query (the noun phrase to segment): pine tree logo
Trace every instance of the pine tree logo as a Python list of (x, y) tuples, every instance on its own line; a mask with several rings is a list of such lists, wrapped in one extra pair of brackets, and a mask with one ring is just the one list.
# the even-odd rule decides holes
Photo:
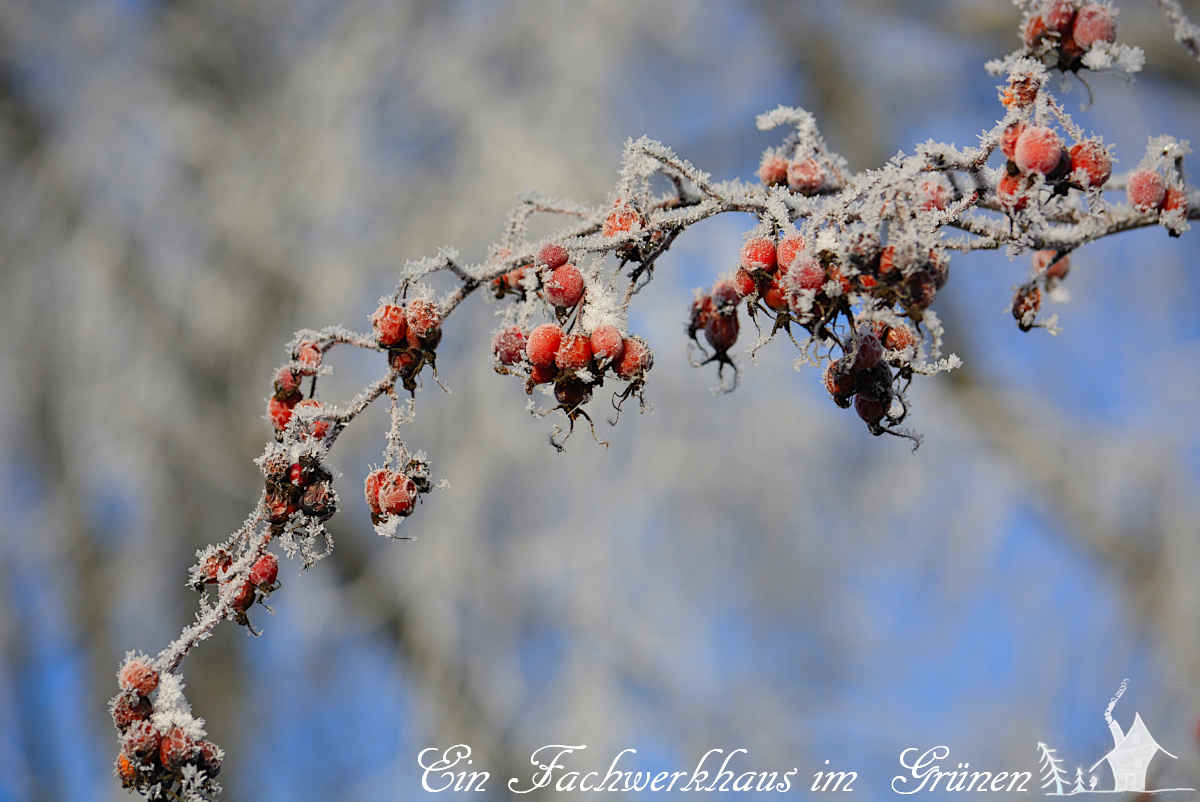
[[(1039, 769), (1045, 795), (1058, 796), (1092, 793), (1111, 793), (1136, 792), (1147, 794), (1196, 790), (1192, 788), (1147, 789), (1147, 775), (1151, 762), (1160, 752), (1173, 759), (1178, 758), (1156, 742), (1137, 711), (1128, 730), (1123, 730), (1113, 716), (1114, 709), (1128, 688), (1128, 679), (1124, 679), (1104, 710), (1104, 717), (1114, 742), (1113, 748), (1098, 760), (1087, 770), (1088, 778), (1085, 784), (1085, 772), (1081, 766), (1076, 767), (1072, 782), (1062, 760), (1054, 749), (1038, 741)], [(1112, 788), (1100, 788), (1101, 777), (1096, 770), (1106, 763), (1114, 779)]]

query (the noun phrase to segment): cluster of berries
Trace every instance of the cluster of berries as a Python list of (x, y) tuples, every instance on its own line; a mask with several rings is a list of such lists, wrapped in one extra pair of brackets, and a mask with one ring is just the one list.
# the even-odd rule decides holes
[(326, 521), (336, 512), (337, 498), (332, 483), (332, 475), (315, 452), (303, 452), (294, 461), (286, 450), (280, 449), (266, 455), (261, 462), (265, 476), (265, 501), (269, 522), (275, 535), (280, 534), (292, 515), (299, 511), (307, 518), (317, 521)]
[[(890, 366), (903, 366), (916, 344), (916, 334), (904, 324), (886, 324), (878, 321), (870, 327), (862, 326), (855, 333), (844, 355), (828, 364), (824, 377), (825, 386), (837, 405), (845, 409), (853, 403), (856, 412), (867, 425), (872, 434), (879, 435), (885, 432), (898, 433), (883, 424), (895, 425), (901, 423), (907, 411), (900, 395), (893, 390), (894, 375)], [(892, 414), (893, 401), (899, 401), (899, 414)]]
[(524, 298), (527, 292), (526, 277), (531, 274), (537, 279), (532, 288), (561, 314), (577, 306), (584, 296), (584, 279), (579, 269), (569, 262), (569, 254), (563, 246), (558, 244), (548, 244), (540, 250), (535, 264), (522, 266), (509, 271), (493, 281), (492, 286), (498, 300), (508, 294), (516, 294)]
[(389, 365), (399, 373), (404, 388), (413, 394), (416, 389), (416, 377), (427, 362), (436, 373), (436, 349), (442, 338), (441, 322), (442, 318), (437, 305), (429, 299), (416, 298), (403, 305), (387, 300), (382, 301), (370, 319), (378, 344), (388, 350)]
[(1048, 0), (1039, 12), (1029, 15), (1023, 25), (1023, 41), (1030, 54), (1063, 71), (1078, 71), (1083, 65), (1083, 56), (1098, 43), (1111, 43), (1116, 41), (1116, 24), (1112, 8), (1102, 3), (1079, 4), (1070, 0)]
[(768, 149), (763, 155), (758, 172), (758, 177), (765, 186), (786, 186), (792, 191), (805, 196), (815, 196), (830, 187), (829, 170), (816, 155), (810, 155), (804, 152), (798, 147), (790, 159), (775, 149)]
[(170, 793), (184, 783), (184, 767), (191, 766), (205, 774), (201, 784), (207, 784), (219, 773), (224, 755), (223, 751), (210, 741), (194, 738), (181, 726), (156, 727), (152, 720), (154, 705), (150, 697), (159, 686), (159, 674), (147, 657), (129, 656), (118, 672), (120, 691), (110, 702), (110, 710), (115, 724), (121, 735), (121, 747), (115, 762), (116, 773), (126, 788), (134, 788), (145, 791), (156, 785)]
[[(313, 342), (301, 342), (292, 353), (292, 361), (277, 370), (273, 384), (274, 392), (268, 402), (267, 414), (274, 427), (277, 440), (281, 440), (284, 432), (296, 408), (311, 408), (318, 413), (323, 407), (315, 398), (304, 399), (301, 383), (306, 378), (315, 377), (322, 363), (322, 351)], [(320, 439), (327, 435), (330, 425), (328, 421), (313, 420), (305, 434)]]
[(257, 602), (265, 603), (270, 594), (279, 588), (278, 575), (279, 565), (277, 557), (269, 552), (263, 552), (255, 561), (245, 578), (241, 579), (231, 571), (234, 561), (229, 551), (224, 548), (214, 548), (204, 558), (195, 576), (193, 587), (202, 593), (207, 585), (219, 585), (222, 594), (230, 593), (233, 618), (239, 624), (247, 627), (252, 634), (258, 634), (250, 625), (247, 615), (248, 610)]
[(1028, 204), (1030, 192), (1039, 178), (1053, 188), (1055, 194), (1065, 194), (1070, 189), (1095, 189), (1103, 186), (1111, 176), (1112, 162), (1108, 151), (1099, 140), (1089, 139), (1075, 143), (1068, 149), (1064, 147), (1058, 135), (1052, 128), (1015, 122), (1004, 131), (1001, 138), (1001, 149), (1007, 160), (1004, 173), (997, 186), (997, 194), (1002, 205), (1013, 212), (1022, 209)]
[(411, 458), (404, 466), (402, 470), (376, 469), (367, 474), (364, 485), (364, 493), (373, 524), (378, 525), (388, 520), (408, 517), (413, 511), (420, 495), (429, 493), (432, 488), (428, 463), (420, 458)]

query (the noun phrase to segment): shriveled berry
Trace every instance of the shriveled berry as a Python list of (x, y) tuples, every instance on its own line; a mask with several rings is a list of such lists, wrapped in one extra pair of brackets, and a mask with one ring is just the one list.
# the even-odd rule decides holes
[(198, 747), (191, 737), (181, 728), (177, 726), (171, 728), (162, 739), (159, 752), (160, 760), (163, 766), (169, 770), (176, 771), (185, 763), (193, 759), (198, 751)]
[(557, 367), (552, 363), (549, 365), (531, 365), (530, 369), (529, 378), (530, 383), (534, 385), (545, 384), (554, 381), (557, 376)]
[(850, 404), (850, 400), (855, 392), (854, 381), (850, 361), (845, 358), (829, 362), (824, 375), (824, 383), (827, 390), (839, 406), (846, 409)]
[(567, 308), (575, 306), (583, 296), (584, 290), (583, 278), (577, 267), (568, 263), (555, 268), (545, 285), (545, 291), (546, 299), (553, 305), (559, 308)]
[(268, 403), (268, 415), (271, 420), (276, 431), (283, 431), (286, 427), (292, 416), (292, 409), (297, 404), (297, 400), (283, 401), (273, 396)]
[(407, 306), (406, 315), (410, 338), (414, 336), (423, 343), (436, 335), (440, 330), (441, 316), (435, 303), (426, 299), (413, 299)]
[(1021, 133), (1017, 141), (1013, 159), (1022, 172), (1035, 172), (1043, 174), (1051, 173), (1057, 168), (1062, 157), (1062, 147), (1059, 137), (1053, 129), (1042, 126), (1029, 126)]
[(734, 283), (728, 280), (720, 280), (714, 285), (711, 295), (715, 309), (719, 312), (727, 311), (736, 307), (742, 296), (738, 291)]
[(825, 185), (825, 171), (815, 159), (810, 157), (796, 160), (790, 163), (788, 169), (788, 183), (790, 188), (804, 195), (812, 195), (818, 193)]
[(405, 310), (401, 305), (381, 303), (372, 316), (371, 321), (378, 343), (383, 346), (388, 347), (402, 343), (405, 339), (407, 334), (407, 320)]
[(878, 337), (871, 331), (864, 329), (859, 331), (856, 341), (856, 349), (854, 354), (853, 373), (859, 373), (873, 369), (881, 362), (883, 354), (883, 346)]
[(328, 481), (314, 482), (306, 488), (301, 496), (300, 505), (301, 509), (305, 514), (321, 520), (326, 520), (333, 515), (336, 510), (336, 498)]
[(138, 772), (133, 762), (125, 752), (119, 752), (115, 762), (115, 769), (118, 777), (121, 781), (123, 787), (127, 788), (134, 787), (138, 782)]
[(1032, 255), (1032, 262), (1036, 271), (1040, 273), (1045, 272), (1048, 277), (1062, 279), (1068, 275), (1070, 266), (1069, 255), (1064, 254), (1060, 259), (1055, 260), (1058, 251), (1052, 250), (1039, 250)]
[(256, 560), (251, 569), (248, 576), (249, 581), (256, 586), (261, 587), (274, 585), (277, 579), (279, 566), (277, 557), (269, 552), (265, 552)]
[(569, 261), (569, 255), (565, 247), (557, 243), (551, 243), (542, 247), (538, 253), (538, 262), (548, 268), (554, 269), (563, 265)]
[(740, 258), (740, 265), (748, 270), (772, 270), (776, 267), (777, 253), (775, 243), (768, 237), (755, 237), (746, 241), (742, 247)]
[(277, 372), (273, 382), (275, 398), (286, 403), (295, 403), (301, 397), (300, 376), (289, 366), (283, 366)]
[(383, 484), (387, 481), (389, 474), (388, 470), (381, 468), (373, 471), (367, 475), (364, 484), (364, 493), (366, 502), (371, 512), (377, 515), (382, 512), (379, 499), (379, 491)]
[(225, 550), (220, 550), (211, 554), (206, 559), (202, 571), (205, 582), (209, 584), (216, 583), (220, 577), (232, 564), (232, 557)]
[(547, 323), (538, 326), (530, 334), (526, 342), (526, 356), (531, 364), (537, 366), (553, 366), (563, 335), (562, 330), (557, 324)]
[(1084, 49), (1088, 49), (1098, 42), (1114, 42), (1116, 38), (1116, 26), (1111, 10), (1105, 6), (1097, 4), (1088, 4), (1080, 8), (1075, 17), (1072, 32), (1072, 37), (1076, 45)]
[(854, 404), (855, 410), (861, 419), (871, 425), (878, 425), (887, 413), (888, 401), (863, 394), (859, 394), (855, 399)]
[(134, 722), (125, 734), (122, 740), (122, 748), (124, 752), (134, 758), (139, 762), (147, 762), (157, 756), (162, 738), (161, 734), (156, 730), (149, 720)]
[(1088, 140), (1074, 144), (1069, 151), (1071, 177), (1080, 183), (1092, 187), (1100, 187), (1111, 177), (1112, 163), (1107, 151), (1098, 141)]
[(772, 151), (768, 151), (763, 154), (758, 171), (758, 176), (764, 185), (771, 186), (783, 185), (787, 183), (788, 161), (782, 156)]
[(119, 731), (125, 732), (134, 722), (148, 720), (152, 712), (152, 706), (147, 698), (134, 692), (126, 692), (117, 696), (113, 704), (111, 712), (114, 723)]
[(1035, 285), (1027, 285), (1020, 288), (1015, 295), (1012, 306), (1012, 314), (1022, 331), (1027, 331), (1032, 327), (1037, 314), (1040, 309), (1042, 297), (1042, 291)]
[(378, 499), (382, 512), (388, 515), (408, 516), (412, 513), (418, 492), (414, 481), (403, 473), (393, 472), (379, 489)]
[(615, 371), (618, 377), (625, 380), (633, 380), (642, 378), (651, 368), (653, 364), (653, 356), (649, 347), (642, 338), (634, 336), (625, 338), (623, 342), (624, 346), (622, 357), (616, 364)]
[(555, 355), (555, 365), (562, 370), (576, 370), (584, 368), (590, 364), (593, 353), (590, 338), (584, 334), (573, 333), (563, 338)]
[(496, 358), (502, 365), (511, 366), (521, 361), (525, 355), (526, 336), (519, 326), (514, 325), (505, 328), (498, 332), (493, 341), (493, 351)]
[(805, 250), (805, 241), (802, 235), (794, 234), (782, 238), (776, 247), (776, 261), (780, 272), (785, 273), (789, 270), (799, 254)]
[(199, 742), (195, 759), (197, 767), (204, 771), (208, 777), (214, 777), (218, 775), (221, 769), (223, 761), (223, 751), (211, 741), (204, 740)]
[(159, 673), (145, 658), (136, 657), (128, 659), (122, 666), (118, 676), (119, 685), (122, 689), (135, 692), (143, 696), (147, 696), (157, 688), (159, 681)]
[(576, 378), (566, 378), (558, 381), (555, 386), (555, 399), (563, 408), (572, 409), (586, 402), (590, 396), (591, 389), (589, 385)]
[(399, 373), (402, 378), (409, 379), (416, 375), (424, 364), (425, 357), (420, 347), (411, 347), (401, 350), (393, 350), (389, 352), (389, 364), (391, 368)]
[(620, 331), (616, 326), (610, 325), (598, 327), (592, 334), (590, 340), (594, 358), (603, 366), (614, 363), (620, 360), (624, 350), (624, 341)]
[(736, 342), (739, 332), (739, 323), (737, 314), (717, 314), (710, 318), (705, 327), (705, 336), (710, 345), (719, 353), (727, 352)]
[(1127, 187), (1127, 195), (1131, 204), (1140, 211), (1148, 211), (1159, 208), (1165, 199), (1166, 191), (1166, 183), (1160, 174), (1152, 170), (1141, 169), (1134, 172), (1129, 176)]

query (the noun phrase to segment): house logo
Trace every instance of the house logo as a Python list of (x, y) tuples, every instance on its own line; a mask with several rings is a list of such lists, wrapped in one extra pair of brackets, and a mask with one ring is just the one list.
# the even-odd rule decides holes
[[(1073, 778), (1069, 775), (1055, 749), (1042, 742), (1037, 743), (1042, 784), (1042, 788), (1048, 796), (1063, 796), (1088, 793), (1110, 793), (1135, 792), (1150, 794), (1196, 790), (1192, 788), (1147, 788), (1147, 775), (1152, 763), (1160, 753), (1168, 758), (1178, 759), (1154, 739), (1139, 713), (1135, 712), (1132, 722), (1126, 732), (1114, 718), (1113, 711), (1128, 687), (1128, 679), (1124, 679), (1105, 709), (1104, 718), (1113, 739), (1113, 747), (1088, 768), (1086, 779), (1083, 766), (1077, 767)], [(1101, 787), (1107, 774), (1111, 774), (1112, 787)]]

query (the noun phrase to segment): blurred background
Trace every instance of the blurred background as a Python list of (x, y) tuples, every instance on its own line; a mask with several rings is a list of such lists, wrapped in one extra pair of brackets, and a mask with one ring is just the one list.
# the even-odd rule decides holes
[[(1132, 683), (1115, 716), (1127, 728), (1136, 710), (1175, 759), (1158, 757), (1151, 782), (1200, 786), (1196, 725), (1200, 707), (1200, 492), (1200, 281), (1194, 231), (1171, 241), (1160, 228), (1126, 234), (1075, 253), (1060, 336), (1018, 332), (1006, 308), (1029, 263), (1000, 253), (957, 257), (936, 306), (966, 369), (916, 384), (913, 423), (928, 439), (915, 456), (903, 440), (872, 438), (857, 417), (830, 404), (815, 370), (794, 371), (787, 340), (766, 347), (732, 396), (713, 395), (714, 375), (687, 366), (683, 325), (691, 291), (731, 267), (750, 218), (726, 216), (690, 229), (663, 259), (631, 322), (658, 353), (648, 390), (654, 413), (625, 415), (604, 450), (578, 434), (560, 456), (545, 441), (552, 422), (529, 417), (520, 385), (489, 370), (492, 301), (477, 296), (452, 319), (439, 353), (448, 396), (426, 380), (409, 440), (452, 486), (429, 497), (407, 525), (416, 543), (389, 543), (374, 535), (359, 496), (364, 474), (383, 448), (385, 409), (359, 419), (334, 452), (344, 508), (331, 523), (338, 549), (306, 575), (285, 561), (273, 616), (252, 610), (263, 639), (226, 625), (184, 663), (191, 703), (227, 753), (226, 800), (400, 800), (421, 794), (415, 755), (425, 746), (471, 743), (498, 799), (509, 776), (529, 776), (529, 751), (548, 742), (589, 744), (579, 766), (603, 768), (620, 747), (638, 747), (630, 768), (690, 768), (710, 746), (750, 748), (745, 768), (858, 769), (860, 797), (887, 798), (901, 748), (945, 744), (974, 768), (1035, 771), (1039, 739), (1085, 770), (1112, 746), (1101, 711), (1124, 676)], [(453, 244), (468, 261), (482, 259), (519, 193), (533, 189), (596, 204), (606, 199), (625, 136), (655, 136), (718, 177), (751, 177), (771, 137), (754, 131), (753, 116), (780, 103), (806, 106), (857, 170), (931, 137), (968, 145), (1001, 114), (982, 61), (1014, 49), (1019, 12), (1001, 0), (817, 2), (266, 2), (10, 0), (0, 5), (0, 723), (0, 801), (127, 799), (110, 773), (117, 742), (105, 706), (124, 650), (158, 651), (191, 617), (196, 600), (184, 579), (195, 549), (234, 530), (256, 499), (270, 378), (294, 329), (340, 322), (361, 329), (401, 262)], [(1093, 107), (1078, 82), (1065, 100), (1080, 122), (1112, 141), (1126, 170), (1156, 133), (1200, 140), (1200, 67), (1177, 45), (1151, 2), (1123, 3), (1119, 35), (1149, 56), (1136, 85), (1092, 75)], [(322, 397), (341, 398), (380, 370), (373, 360), (342, 354)]]

